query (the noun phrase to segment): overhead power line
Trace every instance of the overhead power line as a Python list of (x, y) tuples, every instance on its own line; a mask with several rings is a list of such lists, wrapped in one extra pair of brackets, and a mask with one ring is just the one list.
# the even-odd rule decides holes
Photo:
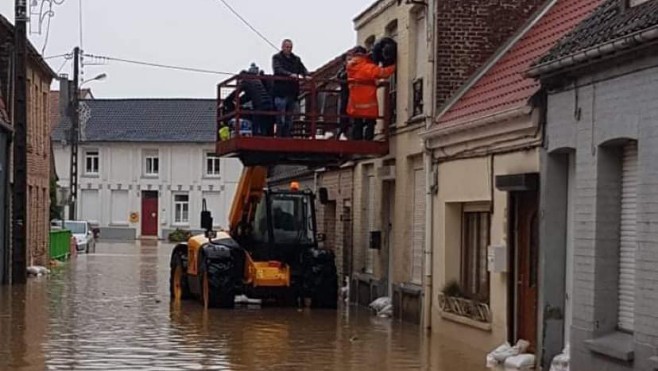
[(278, 52), (279, 48), (263, 35), (253, 26), (236, 11), (228, 4), (226, 0), (218, 0), (220, 1), (237, 17), (248, 27), (254, 32), (261, 38), (276, 50), (277, 50)]
[(165, 64), (142, 61), (133, 60), (121, 58), (106, 56), (102, 56), (84, 53), (84, 57), (93, 58), (102, 60), (113, 61), (152, 67), (161, 68), (184, 71), (191, 72), (203, 73), (221, 75), (235, 75), (235, 73), (204, 69), (190, 67), (170, 65)]

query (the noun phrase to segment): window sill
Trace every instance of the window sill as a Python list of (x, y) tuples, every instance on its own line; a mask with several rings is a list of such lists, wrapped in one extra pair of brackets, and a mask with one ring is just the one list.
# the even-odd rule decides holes
[(485, 323), (473, 320), (469, 318), (461, 316), (451, 313), (440, 311), (441, 317), (447, 320), (478, 329), (483, 331), (492, 332), (492, 325), (489, 323)]
[(84, 178), (99, 178), (100, 176), (100, 174), (96, 173), (86, 173), (81, 176)]
[(406, 123), (407, 125), (411, 125), (419, 123), (425, 122), (426, 118), (426, 115), (422, 114), (421, 114), (411, 117)]
[(396, 285), (399, 289), (401, 292), (412, 295), (420, 296), (422, 293), (422, 288), (420, 284), (409, 282), (405, 282), (407, 283), (401, 283), (397, 285)]
[(600, 354), (626, 362), (631, 362), (634, 358), (633, 339), (633, 335), (620, 332), (616, 332), (597, 338), (584, 341), (592, 352)]

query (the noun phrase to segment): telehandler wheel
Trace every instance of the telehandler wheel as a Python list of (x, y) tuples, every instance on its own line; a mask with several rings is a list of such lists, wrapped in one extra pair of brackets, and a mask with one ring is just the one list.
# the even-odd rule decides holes
[(205, 307), (210, 308), (216, 307), (223, 308), (233, 308), (235, 304), (234, 302), (235, 296), (235, 284), (233, 274), (233, 262), (229, 260), (213, 261), (215, 260), (206, 260), (205, 264), (202, 264), (203, 270), (200, 275), (201, 279), (201, 299)]
[(311, 308), (330, 308), (335, 309), (338, 305), (338, 280), (334, 257), (333, 253), (327, 250), (320, 250), (316, 249), (309, 252), (305, 258), (305, 266), (303, 278), (304, 296), (311, 299)]
[(185, 300), (191, 298), (191, 292), (189, 288), (188, 278), (183, 265), (182, 256), (180, 252), (174, 254), (172, 261), (171, 267), (170, 278), (170, 295), (172, 299), (179, 300)]
[(311, 299), (311, 306), (314, 308), (327, 308), (336, 309), (338, 304), (338, 281), (336, 268), (334, 264), (330, 264), (325, 262), (326, 263), (320, 265), (321, 268), (315, 272), (317, 276), (315, 280), (315, 285)]

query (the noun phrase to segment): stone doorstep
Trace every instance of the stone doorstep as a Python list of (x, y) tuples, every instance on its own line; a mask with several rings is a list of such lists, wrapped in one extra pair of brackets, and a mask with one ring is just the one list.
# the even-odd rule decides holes
[(587, 340), (585, 342), (591, 351), (600, 354), (626, 362), (630, 362), (634, 360), (633, 335), (620, 332), (615, 332), (598, 338)]

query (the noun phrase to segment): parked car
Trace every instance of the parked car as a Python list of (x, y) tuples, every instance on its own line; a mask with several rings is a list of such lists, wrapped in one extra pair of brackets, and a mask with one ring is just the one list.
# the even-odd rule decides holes
[[(57, 221), (55, 225), (70, 230), (77, 243), (77, 251), (85, 251), (85, 253), (96, 252), (96, 241), (94, 232), (89, 222), (83, 221), (78, 221), (66, 220), (65, 222)], [(52, 221), (50, 225), (53, 225)]]

